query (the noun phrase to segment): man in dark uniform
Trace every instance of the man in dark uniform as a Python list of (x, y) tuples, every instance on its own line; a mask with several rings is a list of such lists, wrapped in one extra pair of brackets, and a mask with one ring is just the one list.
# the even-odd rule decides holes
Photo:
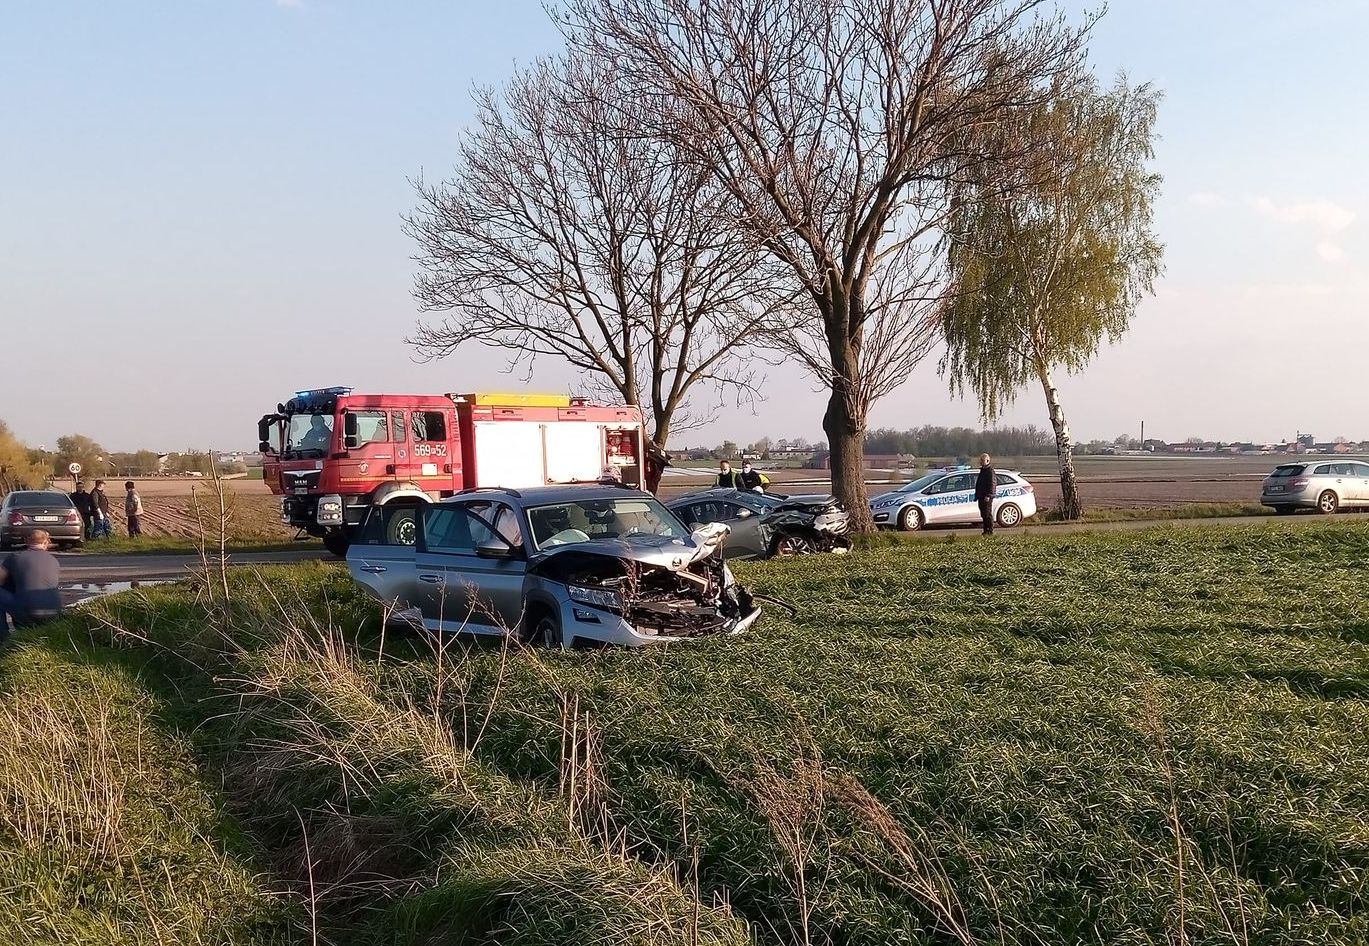
[(743, 489), (743, 483), (740, 474), (732, 470), (729, 460), (722, 460), (720, 464), (720, 471), (714, 488), (720, 488)]
[(57, 617), (62, 609), (59, 587), (60, 581), (60, 567), (58, 559), (49, 552), (50, 536), (46, 531), (38, 529), (29, 534), (26, 549), (12, 553), (0, 561), (0, 643), (9, 636), (9, 618), (13, 619), (16, 628), (33, 625)]
[(101, 479), (96, 479), (94, 488), (89, 495), (92, 513), (91, 538), (111, 538), (113, 534), (112, 520), (110, 518), (110, 508), (107, 495), (104, 488), (105, 481)]
[(78, 512), (83, 522), (83, 537), (88, 540), (93, 537), (94, 506), (90, 493), (86, 490), (84, 482), (78, 481), (74, 491), (70, 497)]
[(671, 456), (652, 441), (646, 440), (646, 453), (644, 466), (646, 491), (656, 494), (665, 469), (671, 465)]
[(764, 492), (764, 487), (768, 481), (762, 474), (753, 469), (749, 461), (744, 461), (740, 477), (743, 490)]
[(317, 451), (326, 453), (330, 446), (332, 438), (332, 432), (329, 420), (322, 415), (314, 415), (311, 419), (310, 428), (303, 438), (298, 449), (302, 451)]
[(981, 467), (976, 480), (975, 496), (979, 509), (983, 525), (983, 535), (992, 535), (994, 530), (994, 512), (993, 508), (996, 491), (996, 474), (991, 462), (990, 454), (985, 453), (980, 456)]

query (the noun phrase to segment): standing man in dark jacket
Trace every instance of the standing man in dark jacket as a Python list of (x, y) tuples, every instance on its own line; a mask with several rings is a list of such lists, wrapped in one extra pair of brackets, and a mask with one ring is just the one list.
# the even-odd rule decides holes
[(84, 538), (88, 540), (93, 537), (92, 533), (94, 506), (90, 494), (86, 489), (83, 481), (78, 481), (71, 498), (83, 522)]
[(764, 492), (764, 488), (768, 480), (763, 474), (753, 469), (750, 461), (744, 461), (740, 475), (742, 488), (748, 491)]
[(980, 456), (981, 467), (976, 480), (975, 491), (975, 496), (979, 509), (983, 525), (983, 535), (992, 535), (994, 530), (994, 512), (993, 508), (996, 491), (996, 473), (991, 463), (991, 456), (986, 453)]
[(113, 531), (108, 498), (104, 488), (105, 481), (101, 479), (96, 479), (94, 488), (90, 494), (93, 521), (91, 538), (101, 537), (106, 538), (112, 537)]
[(0, 561), (0, 643), (9, 636), (9, 620), (12, 616), (16, 628), (28, 626), (52, 619), (60, 614), (62, 607), (59, 589), (60, 567), (58, 560), (48, 551), (50, 536), (46, 531), (39, 529), (30, 533), (26, 550), (13, 553)]
[(646, 491), (656, 493), (663, 475), (664, 470), (671, 465), (671, 457), (663, 448), (648, 439), (646, 442), (644, 467)]

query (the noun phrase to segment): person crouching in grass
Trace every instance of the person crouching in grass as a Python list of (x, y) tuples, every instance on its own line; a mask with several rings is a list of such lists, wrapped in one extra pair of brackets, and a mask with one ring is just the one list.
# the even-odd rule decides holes
[(50, 551), (50, 534), (41, 528), (30, 533), (24, 550), (12, 553), (0, 561), (0, 643), (8, 638), (11, 618), (16, 629), (36, 625), (59, 616), (62, 609), (60, 593), (60, 563)]

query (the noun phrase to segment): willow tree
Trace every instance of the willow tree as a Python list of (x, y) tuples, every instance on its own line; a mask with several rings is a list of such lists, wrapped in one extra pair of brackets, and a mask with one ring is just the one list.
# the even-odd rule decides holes
[(45, 481), (48, 472), (40, 462), (35, 461), (32, 451), (27, 448), (14, 436), (5, 422), (0, 419), (0, 497), (15, 489), (41, 487)]
[(1041, 385), (1055, 437), (1065, 518), (1077, 519), (1083, 512), (1073, 465), (1073, 443), (1056, 383), (1057, 374), (1083, 371), (1104, 340), (1115, 342), (1126, 332), (1141, 298), (1150, 293), (1161, 270), (1162, 248), (1152, 229), (1152, 208), (1162, 179), (1150, 171), (1159, 92), (1147, 86), (1130, 87), (1123, 78), (1105, 92), (1091, 76), (1079, 74), (1056, 83), (1049, 99), (980, 134), (984, 152), (1003, 156), (958, 183), (950, 226), (950, 266), (955, 287), (942, 319), (947, 350), (941, 365), (955, 394), (973, 393), (987, 422), (996, 419), (1030, 382)]
[(785, 269), (802, 302), (771, 336), (771, 343), (828, 389), (823, 425), (830, 444), (833, 491), (849, 506), (858, 528), (872, 528), (864, 481), (863, 441), (871, 405), (903, 383), (935, 342), (946, 277), (943, 232), (950, 205), (948, 187), (967, 156), (960, 146), (970, 129), (994, 124), (1078, 57), (1085, 36), (1051, 15), (1037, 16), (1041, 0), (568, 0), (563, 24), (572, 44), (612, 66), (639, 99), (657, 106), (637, 128), (666, 140), (730, 197), (730, 224)]

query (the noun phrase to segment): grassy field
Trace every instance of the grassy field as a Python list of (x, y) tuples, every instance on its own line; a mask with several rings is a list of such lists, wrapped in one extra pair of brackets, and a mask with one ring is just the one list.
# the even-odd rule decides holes
[(775, 605), (749, 635), (652, 650), (554, 653), (390, 634), (338, 567), (312, 564), (118, 596), (0, 653), (0, 943), (759, 944), (1366, 943), (1369, 932), (1369, 601), (1362, 592), (1369, 524), (1350, 519), (1289, 530), (1266, 527), (964, 540), (746, 565), (743, 577), (797, 609), (793, 619)]

